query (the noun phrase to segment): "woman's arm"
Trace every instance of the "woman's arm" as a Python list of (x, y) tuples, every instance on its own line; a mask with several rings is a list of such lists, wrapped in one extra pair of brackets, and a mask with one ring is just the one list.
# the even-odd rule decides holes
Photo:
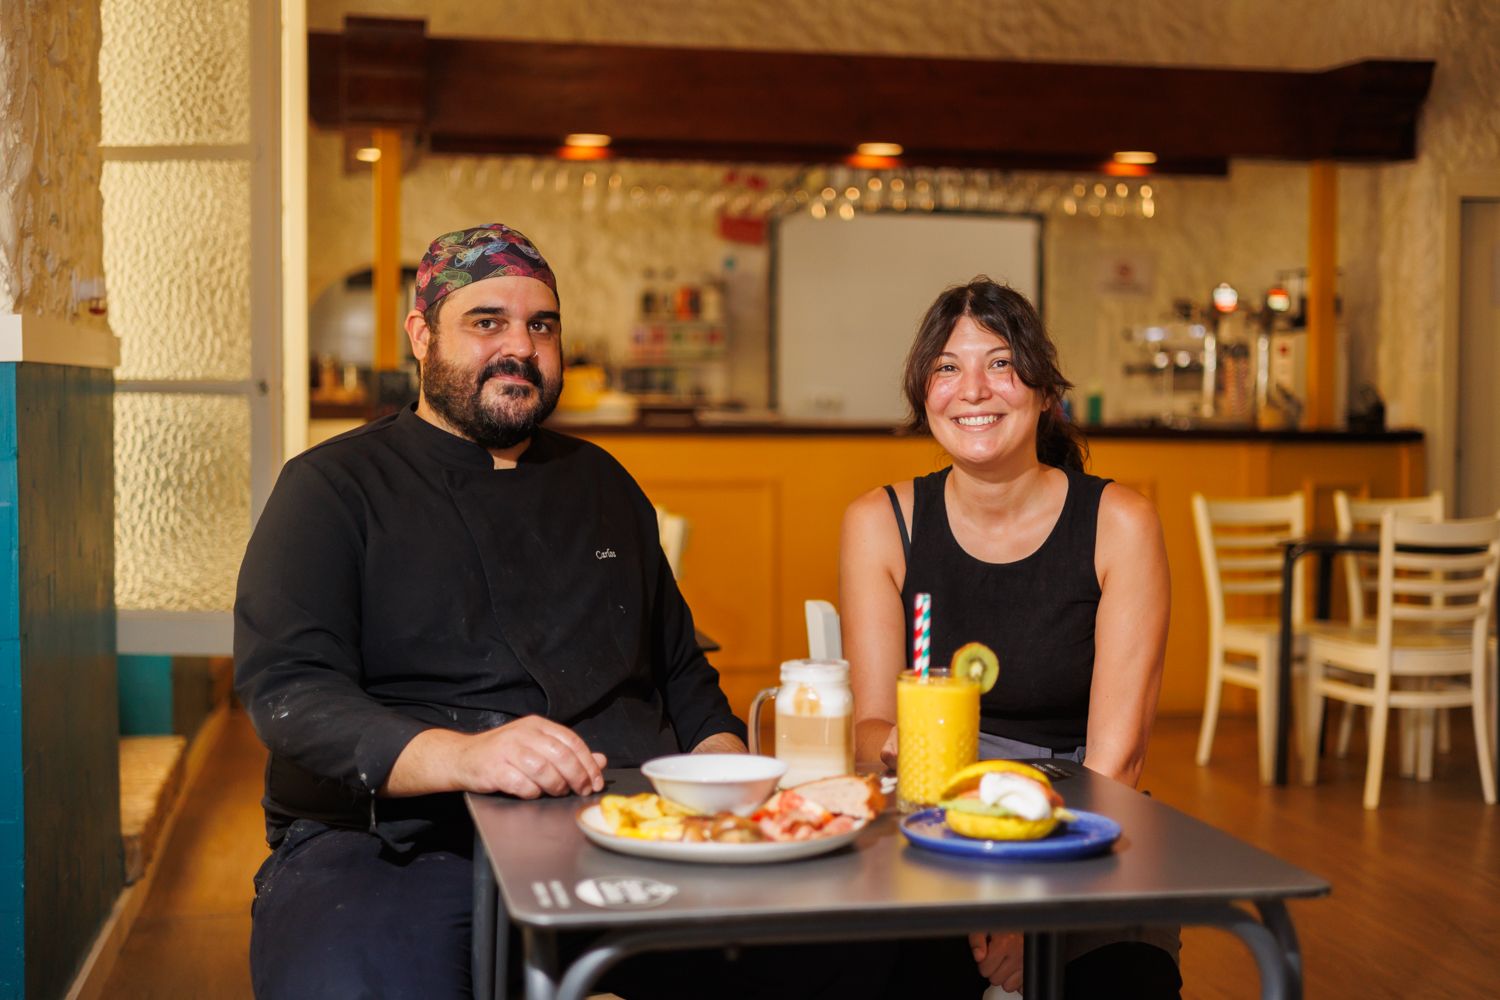
[(1152, 503), (1122, 485), (1110, 484), (1101, 497), (1097, 526), (1096, 567), (1102, 592), (1096, 619), (1095, 659), (1087, 732), (1087, 767), (1133, 786), (1139, 781), (1159, 696), (1170, 605), (1169, 572), (1160, 522)]
[[(905, 628), (901, 592), (905, 569), (905, 558), (890, 502), (884, 489), (876, 489), (856, 499), (847, 509), (843, 523), (840, 553), (840, 614), (844, 656), (851, 664), (851, 684), (854, 700), (855, 755), (858, 763), (882, 763), (882, 750), (893, 733), (896, 715), (896, 678), (905, 666), (903, 639)], [(911, 511), (910, 483), (896, 488), (905, 512)], [(883, 761), (890, 767), (895, 762), (891, 759)]]

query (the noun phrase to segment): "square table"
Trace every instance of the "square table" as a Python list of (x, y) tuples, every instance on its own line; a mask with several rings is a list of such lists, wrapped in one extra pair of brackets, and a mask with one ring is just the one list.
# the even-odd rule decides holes
[[(1060, 997), (1062, 964), (1057, 931), (1144, 924), (1213, 924), (1244, 939), (1259, 967), (1263, 997), (1301, 997), (1301, 956), (1284, 900), (1327, 895), (1329, 883), (1126, 786), (1067, 762), (1055, 761), (1072, 771), (1058, 786), (1070, 806), (1103, 814), (1119, 822), (1124, 832), (1109, 854), (1071, 861), (1025, 862), (950, 857), (906, 843), (893, 809), (874, 819), (850, 847), (805, 860), (759, 865), (696, 864), (638, 858), (611, 852), (585, 841), (574, 816), (598, 797), (523, 801), (473, 793), (465, 797), (476, 828), (474, 954), (475, 996), (503, 996), (509, 921), (522, 929), (527, 1000), (582, 999), (596, 979), (618, 960), (634, 953), (716, 946), (963, 934), (976, 929), (1011, 928), (1026, 931), (1028, 999)], [(598, 934), (565, 970), (558, 965), (557, 936), (577, 931)], [(610, 770), (606, 792), (628, 794), (649, 788), (638, 770)]]
[[(1280, 639), (1277, 670), (1279, 679), (1275, 755), (1275, 785), (1285, 786), (1288, 779), (1288, 748), (1291, 720), (1293, 660), (1293, 586), (1296, 561), (1305, 555), (1316, 554), (1319, 559), (1315, 593), (1315, 617), (1322, 621), (1330, 618), (1332, 572), (1334, 556), (1341, 553), (1379, 554), (1380, 533), (1365, 531), (1341, 536), (1328, 532), (1317, 532), (1282, 540), (1283, 554), (1282, 581), (1279, 613)], [(1416, 551), (1455, 553), (1475, 551), (1470, 549), (1446, 549), (1423, 546)], [(1500, 744), (1495, 748), (1497, 770), (1500, 770)], [(1497, 581), (1496, 608), (1500, 608), (1500, 581)], [(1497, 669), (1497, 677), (1491, 680), (1492, 689), (1500, 673)]]

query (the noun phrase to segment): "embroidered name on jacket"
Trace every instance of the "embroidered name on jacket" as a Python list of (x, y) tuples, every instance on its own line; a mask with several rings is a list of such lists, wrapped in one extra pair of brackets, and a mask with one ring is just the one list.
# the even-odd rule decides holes
[(610, 548), (606, 548), (601, 550), (596, 550), (595, 555), (597, 560), (612, 559), (617, 558), (616, 552)]

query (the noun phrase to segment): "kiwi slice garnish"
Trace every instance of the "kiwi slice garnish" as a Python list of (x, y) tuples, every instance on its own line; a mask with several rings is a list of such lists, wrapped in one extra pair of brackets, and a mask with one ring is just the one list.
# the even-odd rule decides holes
[(970, 642), (960, 647), (953, 655), (950, 670), (953, 675), (968, 677), (979, 685), (982, 694), (990, 691), (998, 680), (999, 672), (999, 664), (997, 655), (992, 649), (982, 643)]

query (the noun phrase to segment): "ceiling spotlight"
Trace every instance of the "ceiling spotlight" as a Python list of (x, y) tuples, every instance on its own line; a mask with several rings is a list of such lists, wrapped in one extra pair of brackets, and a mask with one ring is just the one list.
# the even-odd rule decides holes
[(572, 133), (565, 136), (564, 144), (571, 147), (590, 148), (601, 148), (608, 147), (612, 140), (609, 135), (596, 133)]
[(901, 144), (892, 142), (866, 142), (859, 144), (856, 148), (857, 155), (875, 157), (900, 157), (904, 152), (904, 148)]
[(1144, 151), (1120, 151), (1113, 154), (1113, 158), (1115, 162), (1123, 164), (1147, 166), (1157, 163), (1157, 157), (1154, 152)]
[(373, 163), (377, 161), (381, 158), (381, 150), (376, 147), (370, 146), (356, 149), (354, 156), (357, 161), (368, 163)]

